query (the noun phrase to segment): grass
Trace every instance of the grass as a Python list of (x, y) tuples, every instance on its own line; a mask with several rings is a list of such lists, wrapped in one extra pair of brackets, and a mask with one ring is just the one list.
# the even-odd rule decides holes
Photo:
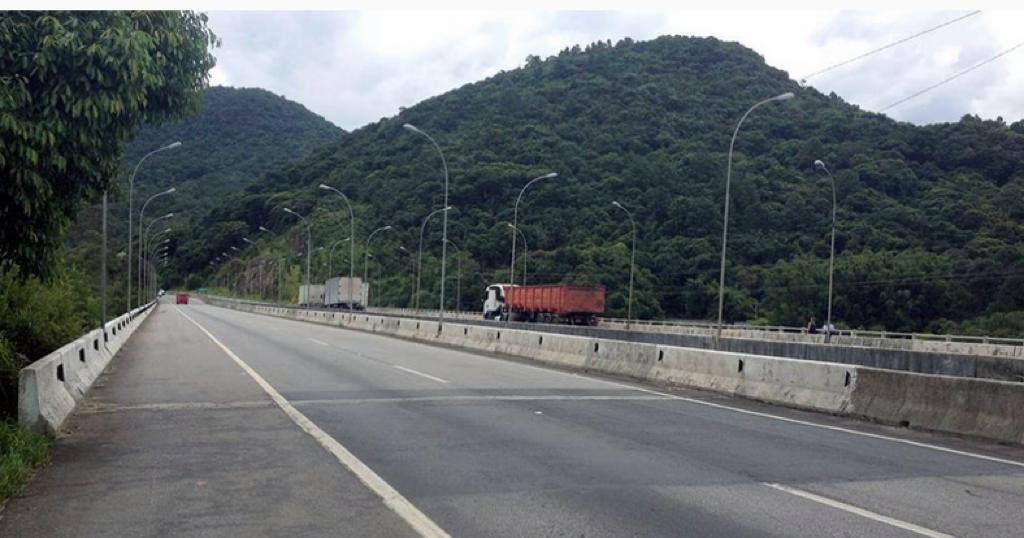
[(43, 464), (49, 459), (52, 440), (47, 437), (18, 428), (16, 424), (8, 420), (0, 420), (0, 503), (16, 493), (26, 484), (35, 468)]

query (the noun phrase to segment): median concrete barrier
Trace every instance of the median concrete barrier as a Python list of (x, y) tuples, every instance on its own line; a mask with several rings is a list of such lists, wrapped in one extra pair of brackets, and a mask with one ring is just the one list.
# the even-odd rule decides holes
[[(622, 376), (644, 381), (708, 390), (783, 405), (869, 419), (885, 423), (1024, 444), (1024, 384), (994, 380), (915, 373), (834, 362), (824, 362), (691, 347), (685, 347), (482, 325), (447, 323), (439, 331), (437, 321), (366, 315), (342, 319), (343, 327), (481, 351), (526, 358), (561, 367)], [(288, 309), (257, 307), (220, 299), (210, 304), (287, 317), (297, 316)]]
[(82, 399), (119, 349), (152, 310), (153, 302), (110, 321), (105, 335), (102, 329), (96, 329), (25, 367), (19, 373), (18, 421), (21, 427), (40, 433), (55, 435), (63, 423)]

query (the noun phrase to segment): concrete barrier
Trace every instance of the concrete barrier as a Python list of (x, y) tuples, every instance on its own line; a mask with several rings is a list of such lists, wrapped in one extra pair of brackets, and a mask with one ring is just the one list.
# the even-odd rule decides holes
[(453, 322), (445, 323), (440, 332), (436, 321), (364, 314), (329, 318), (310, 316), (291, 309), (216, 299), (211, 304), (257, 313), (320, 322), (325, 319), (343, 327), (481, 351), (521, 357), (561, 367), (599, 372), (659, 383), (696, 388), (795, 407), (869, 419), (888, 424), (980, 437), (1010, 443), (1024, 444), (1024, 384), (993, 380), (916, 373), (832, 362), (822, 362), (707, 349), (628, 341)]
[(154, 304), (150, 303), (108, 322), (106, 336), (101, 329), (96, 329), (25, 367), (19, 373), (18, 421), (21, 427), (40, 433), (55, 435), (63, 423), (82, 399), (116, 353), (153, 309)]

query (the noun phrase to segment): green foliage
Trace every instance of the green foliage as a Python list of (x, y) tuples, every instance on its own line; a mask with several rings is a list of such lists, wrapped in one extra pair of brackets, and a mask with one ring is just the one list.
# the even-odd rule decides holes
[(158, 124), (194, 109), (214, 61), (207, 48), (216, 44), (216, 37), (208, 30), (206, 16), (189, 12), (6, 12), (0, 19), (0, 222), (0, 268), (7, 270), (15, 267), (29, 275), (48, 275), (62, 242), (62, 234), (80, 202), (111, 186), (121, 164), (122, 145), (142, 123)]
[[(348, 212), (336, 197), (316, 189), (320, 182), (340, 188), (353, 202), (356, 219), (356, 261), (362, 261), (365, 236), (379, 225), (395, 227), (374, 239), (373, 252), (383, 266), (378, 298), (394, 306), (409, 304), (422, 218), (444, 203), (438, 154), (426, 140), (401, 128), (409, 122), (431, 134), (445, 151), (451, 173), (449, 235), (466, 255), (460, 308), (479, 308), (484, 285), (508, 280), (511, 207), (528, 179), (556, 170), (559, 177), (538, 182), (523, 196), (518, 222), (526, 236), (530, 283), (578, 282), (606, 285), (609, 316), (625, 316), (629, 267), (630, 224), (610, 203), (617, 200), (634, 213), (639, 227), (635, 308), (637, 316), (712, 319), (717, 313), (724, 180), (729, 139), (740, 116), (757, 100), (791, 90), (798, 97), (755, 110), (740, 131), (733, 160), (725, 319), (800, 324), (809, 316), (825, 319), (832, 194), (829, 178), (814, 168), (814, 159), (825, 160), (835, 175), (838, 204), (834, 319), (839, 325), (922, 331), (994, 314), (1024, 310), (1019, 282), (1024, 276), (1024, 140), (1020, 128), (967, 116), (955, 123), (919, 127), (860, 110), (835, 96), (802, 87), (745, 47), (711, 38), (664, 37), (645, 42), (604, 42), (568, 49), (546, 60), (531, 57), (524, 66), (427, 100), (348, 134), (295, 164), (269, 173), (197, 220), (181, 273), (209, 275), (208, 261), (264, 226), (276, 231), (242, 256), (273, 258), (305, 249), (305, 231), (283, 206), (305, 215), (312, 224), (314, 248), (348, 236)], [(435, 218), (425, 229), (421, 304), (432, 308), (438, 301), (441, 218)], [(221, 269), (219, 277), (244, 282), (237, 262)], [(412, 260), (398, 250), (400, 244), (414, 254)]]
[(23, 485), (27, 482), (34, 468), (43, 465), (49, 458), (52, 441), (45, 437), (19, 428), (12, 421), (0, 420), (0, 506), (8, 498), (18, 492)]
[(22, 278), (15, 268), (0, 272), (0, 416), (12, 416), (17, 401), (17, 373), (21, 368), (77, 338), (90, 326), (98, 326), (98, 307), (93, 296), (82, 291), (87, 285), (84, 275), (78, 269), (59, 266), (52, 273), (52, 277), (45, 282), (36, 277)]

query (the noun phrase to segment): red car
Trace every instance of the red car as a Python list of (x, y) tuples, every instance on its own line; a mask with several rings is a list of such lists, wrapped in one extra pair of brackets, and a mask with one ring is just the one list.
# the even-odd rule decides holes
[(176, 304), (188, 304), (189, 302), (189, 295), (186, 293), (179, 293), (177, 294), (176, 295)]

